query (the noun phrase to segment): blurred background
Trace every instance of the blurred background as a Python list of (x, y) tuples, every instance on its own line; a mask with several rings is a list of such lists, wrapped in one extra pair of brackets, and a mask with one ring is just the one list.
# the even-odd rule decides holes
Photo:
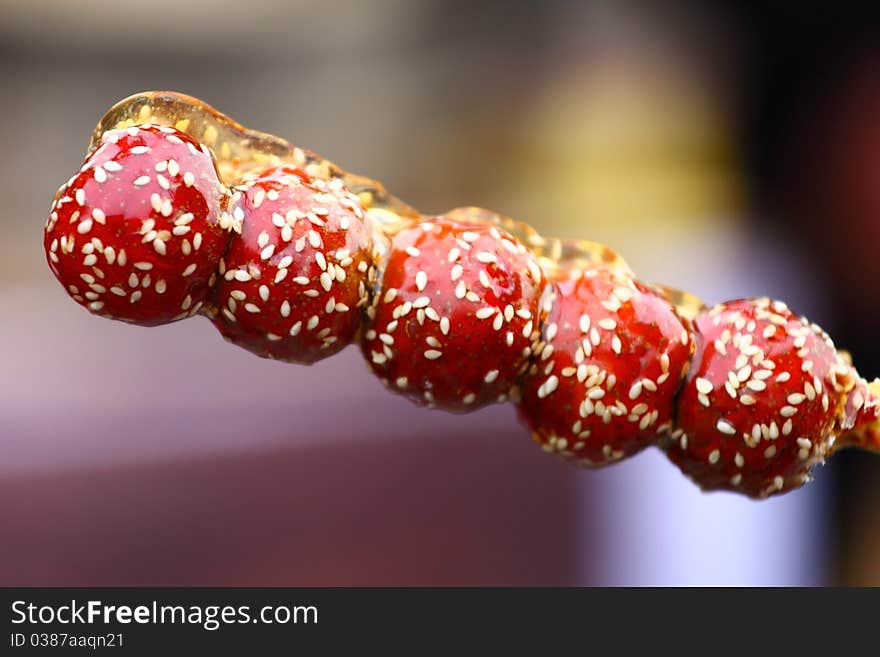
[(776, 296), (823, 325), (869, 378), (880, 374), (880, 256), (880, 20), (866, 9), (826, 4), (824, 13), (786, 3), (738, 3), (736, 8), (697, 2), (406, 0), (343, 2), (252, 0), (242, 3), (0, 0), (0, 181), (0, 291), (0, 585), (362, 585), (373, 584), (570, 585), (763, 585), (880, 584), (880, 460), (864, 454), (838, 454), (807, 488), (760, 504), (725, 493), (702, 494), (654, 449), (601, 472), (579, 471), (536, 450), (510, 407), (494, 407), (465, 417), (418, 409), (384, 391), (352, 348), (309, 369), (265, 361), (225, 344), (204, 318), (148, 330), (91, 317), (68, 299), (45, 265), (40, 235), (55, 188), (80, 166), (91, 129), (108, 106), (137, 90), (172, 89), (202, 98), (250, 127), (279, 134), (386, 184), (392, 192), (428, 213), (473, 203), (522, 219), (547, 234), (603, 240), (621, 252), (642, 278), (688, 289), (711, 301), (760, 294)]

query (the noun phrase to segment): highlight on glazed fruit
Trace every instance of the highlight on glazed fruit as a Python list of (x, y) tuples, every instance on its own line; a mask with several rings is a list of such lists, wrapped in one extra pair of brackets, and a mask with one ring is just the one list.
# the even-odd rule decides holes
[(262, 357), (311, 364), (357, 342), (370, 368), (389, 389), (425, 406), (463, 413), (494, 402), (512, 401), (538, 445), (584, 467), (614, 463), (654, 444), (703, 490), (730, 490), (761, 499), (809, 482), (811, 469), (844, 446), (880, 452), (880, 379), (868, 383), (823, 330), (778, 301), (765, 298), (738, 299), (708, 307), (692, 294), (640, 281), (616, 252), (595, 242), (543, 238), (524, 224), (479, 208), (458, 208), (440, 216), (425, 216), (385, 191), (383, 186), (274, 136), (246, 129), (201, 101), (165, 90), (134, 95), (110, 108), (93, 133), (84, 165), (56, 193), (43, 238), (49, 268), (73, 299), (95, 315), (151, 327), (200, 314), (208, 317), (225, 339)]

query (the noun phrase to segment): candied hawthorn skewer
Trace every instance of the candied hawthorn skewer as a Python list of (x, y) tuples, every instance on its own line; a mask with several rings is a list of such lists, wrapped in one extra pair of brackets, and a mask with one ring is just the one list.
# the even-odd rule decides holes
[(227, 339), (261, 356), (310, 364), (357, 341), (372, 370), (391, 389), (422, 405), (464, 412), (495, 401), (513, 400), (537, 444), (585, 466), (605, 465), (657, 444), (687, 476), (706, 490), (727, 489), (758, 498), (780, 493), (808, 482), (811, 468), (844, 446), (880, 451), (880, 380), (868, 384), (820, 328), (770, 299), (743, 299), (708, 307), (687, 292), (642, 283), (614, 251), (596, 243), (544, 239), (528, 226), (479, 208), (464, 208), (428, 218), (386, 192), (383, 186), (274, 136), (249, 130), (195, 99), (171, 92), (146, 92), (119, 102), (98, 122), (83, 169), (57, 192), (43, 240), (50, 268), (72, 297), (94, 314), (151, 326), (203, 313)]

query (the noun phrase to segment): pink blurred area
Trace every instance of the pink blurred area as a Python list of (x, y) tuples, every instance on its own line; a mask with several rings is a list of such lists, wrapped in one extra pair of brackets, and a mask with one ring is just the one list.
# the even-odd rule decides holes
[[(839, 282), (814, 256), (825, 247), (822, 232), (797, 229), (803, 206), (767, 191), (748, 152), (759, 85), (762, 12), (713, 9), (693, 1), (662, 8), (648, 2), (518, 3), (385, 0), (335, 3), (256, 0), (221, 11), (204, 3), (161, 0), (127, 10), (103, 0), (0, 2), (1, 178), (5, 183), (0, 246), (0, 585), (797, 585), (877, 581), (876, 559), (864, 548), (879, 535), (864, 511), (847, 518), (855, 534), (839, 529), (833, 470), (820, 468), (815, 485), (761, 504), (727, 494), (703, 495), (654, 449), (604, 471), (579, 471), (537, 450), (508, 405), (460, 416), (419, 409), (383, 389), (353, 348), (309, 368), (261, 360), (224, 342), (203, 318), (149, 330), (93, 318), (69, 300), (44, 263), (40, 234), (54, 190), (80, 165), (93, 124), (114, 101), (143, 89), (173, 89), (202, 98), (251, 127), (280, 134), (353, 170), (380, 179), (396, 194), (428, 213), (473, 203), (531, 222), (543, 233), (602, 240), (619, 249), (643, 278), (692, 290), (711, 301), (757, 294), (775, 295), (862, 346), (859, 331), (840, 321)], [(842, 206), (839, 254), (875, 225), (868, 143), (852, 136), (859, 193), (848, 198), (848, 175), (823, 188), (821, 167), (800, 161), (815, 177), (799, 177), (795, 164), (779, 164), (796, 188), (808, 179), (818, 198), (811, 225), (822, 227)], [(834, 115), (803, 106), (786, 122), (796, 142), (828, 116), (857, 117), (857, 135), (870, 123), (856, 95)], [(874, 353), (865, 345), (855, 354), (868, 364)]]

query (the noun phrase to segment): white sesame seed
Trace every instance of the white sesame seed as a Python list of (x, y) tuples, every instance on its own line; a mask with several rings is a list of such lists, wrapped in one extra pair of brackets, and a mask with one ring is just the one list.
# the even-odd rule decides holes
[(591, 323), (589, 315), (584, 314), (580, 316), (579, 323), (579, 327), (581, 332), (585, 334), (589, 332)]
[(630, 388), (628, 394), (629, 399), (634, 400), (641, 394), (642, 390), (642, 385), (641, 381), (636, 381)]
[(716, 427), (719, 432), (729, 435), (735, 435), (736, 431), (735, 427), (728, 421), (722, 418), (716, 422)]
[(711, 382), (707, 379), (702, 377), (698, 377), (695, 381), (696, 388), (700, 393), (709, 395), (708, 394), (712, 392), (713, 386)]
[(436, 360), (442, 356), (442, 352), (438, 350), (431, 349), (424, 352), (424, 357), (429, 360)]
[(498, 308), (492, 307), (482, 307), (475, 312), (476, 318), (482, 320), (491, 317), (496, 314)]

